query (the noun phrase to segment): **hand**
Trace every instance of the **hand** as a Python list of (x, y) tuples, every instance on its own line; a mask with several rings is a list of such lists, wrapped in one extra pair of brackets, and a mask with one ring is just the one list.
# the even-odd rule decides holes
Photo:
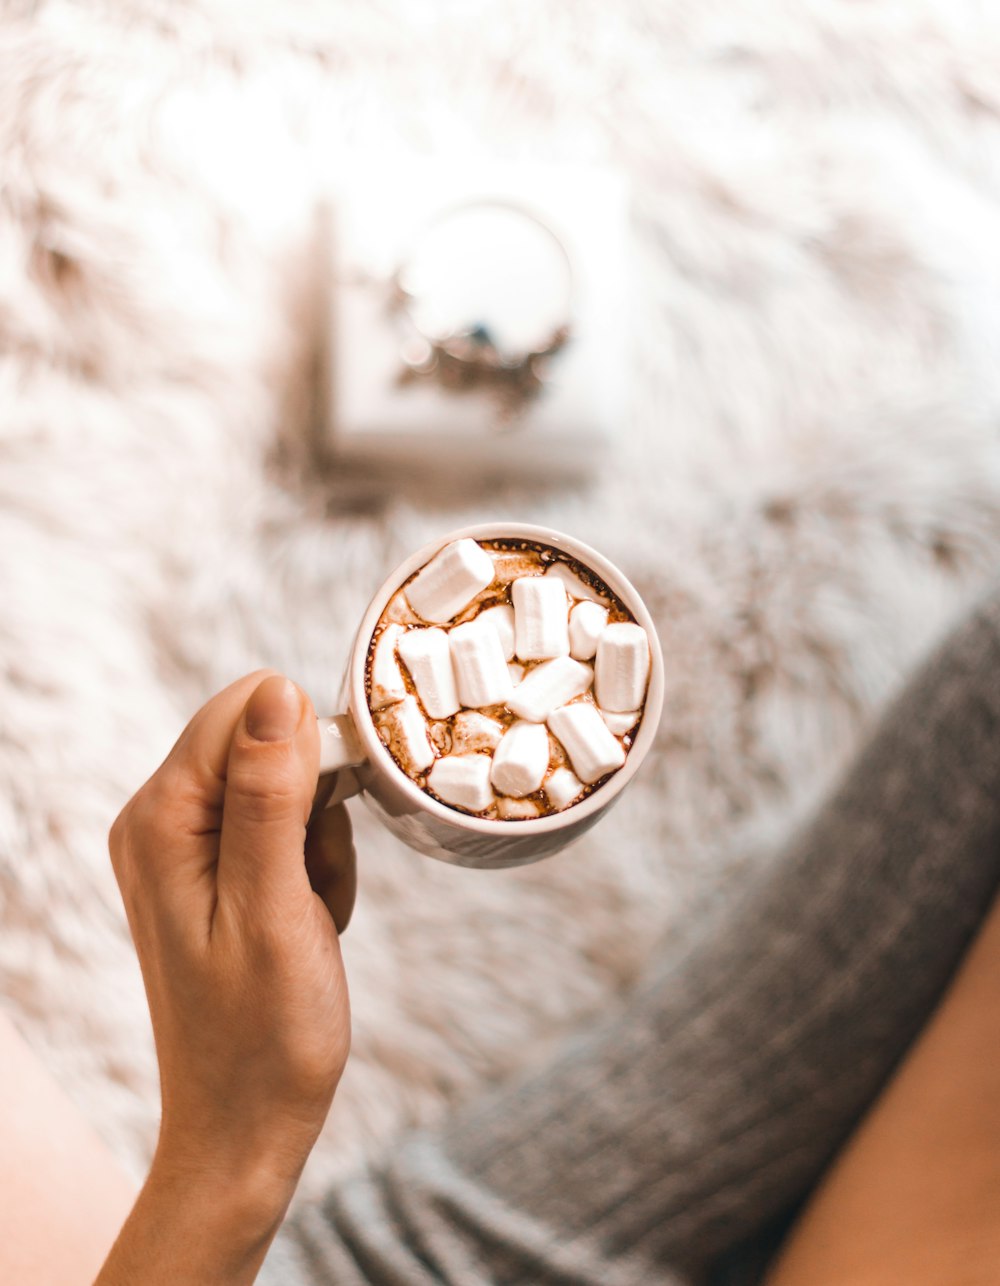
[(307, 830), (318, 774), (319, 738), (312, 705), (299, 689), (280, 676), (261, 671), (231, 685), (196, 714), (156, 773), (127, 804), (110, 831), (110, 851), (145, 981), (161, 1076), (162, 1122), (151, 1178), (176, 1191), (207, 1179), (215, 1192), (252, 1189), (279, 1220), (330, 1106), (350, 1048), (349, 1003), (338, 938), (350, 915), (354, 894), (354, 863), (349, 820), (343, 807), (321, 811)]

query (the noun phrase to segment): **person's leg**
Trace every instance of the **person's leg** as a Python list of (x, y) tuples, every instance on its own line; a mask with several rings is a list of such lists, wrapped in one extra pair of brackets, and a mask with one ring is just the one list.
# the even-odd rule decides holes
[(134, 1200), (137, 1191), (108, 1150), (26, 1044), (7, 1015), (0, 1011), (0, 1282), (50, 1286), (82, 1286), (93, 1281)]
[(837, 793), (768, 866), (747, 894), (684, 952), (671, 951), (646, 986), (534, 1077), (458, 1114), (445, 1129), (415, 1136), (384, 1166), (337, 1186), (322, 1204), (302, 1210), (282, 1231), (262, 1281), (361, 1283), (642, 1283), (703, 1280), (718, 1257), (804, 1195), (870, 1104), (930, 1014), (987, 912), (1000, 880), (1000, 593), (995, 593), (924, 666), (889, 712)]
[(979, 1286), (994, 1286), (1000, 1270), (1000, 1022), (996, 1021), (1000, 994), (1000, 899), (996, 902), (939, 1008), (876, 1103), (834, 1163), (788, 1239), (767, 1282), (769, 1286)]

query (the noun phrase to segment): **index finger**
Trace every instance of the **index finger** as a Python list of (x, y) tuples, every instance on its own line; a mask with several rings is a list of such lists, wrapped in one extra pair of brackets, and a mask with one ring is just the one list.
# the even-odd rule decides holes
[[(173, 883), (176, 875), (182, 882), (213, 869), (218, 859), (229, 747), (244, 707), (256, 686), (275, 671), (266, 669), (244, 676), (211, 698), (193, 716), (162, 763), (125, 806), (110, 830), (109, 845), (113, 867), (123, 892), (134, 876), (156, 865), (158, 875)], [(141, 849), (141, 864), (132, 860)]]
[(242, 712), (251, 694), (262, 681), (278, 671), (263, 667), (237, 680), (214, 696), (200, 708), (187, 724), (163, 762), (147, 783), (147, 787), (168, 789), (181, 811), (180, 822), (199, 834), (207, 828), (202, 824), (211, 817), (221, 826), (221, 813), (225, 792), (227, 764), (231, 742)]
[(242, 677), (211, 698), (192, 717), (162, 763), (127, 804), (112, 830), (112, 842), (125, 821), (129, 830), (152, 841), (145, 859), (147, 865), (154, 853), (170, 854), (169, 868), (181, 867), (189, 873), (193, 864), (199, 872), (212, 868), (218, 859), (229, 748), (243, 710), (256, 686), (276, 671), (263, 669)]

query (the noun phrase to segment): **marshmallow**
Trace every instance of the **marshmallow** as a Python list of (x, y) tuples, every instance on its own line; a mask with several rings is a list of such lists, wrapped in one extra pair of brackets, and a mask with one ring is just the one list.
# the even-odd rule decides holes
[(534, 576), (520, 578), (514, 581), (511, 591), (515, 614), (516, 654), (522, 661), (546, 659), (569, 654), (568, 622), (568, 603), (566, 591), (560, 579)]
[(397, 645), (398, 655), (408, 669), (425, 712), (432, 719), (445, 719), (456, 713), (459, 707), (448, 636), (443, 629), (432, 627), (424, 629), (414, 629), (403, 634)]
[(572, 608), (569, 617), (570, 655), (579, 660), (589, 660), (595, 656), (599, 639), (608, 622), (608, 609), (595, 602), (587, 600), (578, 603)]
[(532, 575), (539, 567), (539, 557), (534, 551), (524, 550), (498, 550), (491, 553), (496, 580), (505, 585), (522, 576)]
[(452, 732), (448, 721), (433, 721), (428, 724), (428, 733), (430, 741), (438, 756), (450, 754), (453, 748), (452, 741)]
[(462, 611), (476, 595), (488, 586), (494, 580), (494, 566), (489, 554), (472, 539), (464, 538), (445, 546), (404, 588), (409, 605), (423, 620), (439, 624), (448, 622)]
[(616, 736), (622, 736), (629, 732), (639, 720), (641, 714), (640, 710), (621, 712), (606, 711), (601, 708), (600, 713), (610, 731)]
[(511, 678), (512, 682), (515, 686), (523, 680), (526, 672), (526, 667), (522, 664), (514, 661), (508, 662), (508, 672)]
[(562, 745), (549, 729), (549, 761), (550, 769), (553, 771), (559, 767), (568, 765), (568, 758), (565, 749)]
[(510, 696), (513, 688), (497, 630), (477, 619), (456, 627), (449, 632), (451, 651), (459, 698), (462, 705), (468, 707), (482, 707), (505, 703)]
[(599, 707), (610, 712), (631, 711), (641, 706), (644, 698), (650, 667), (650, 651), (645, 631), (636, 623), (622, 622), (608, 625), (601, 635), (597, 647), (595, 669), (595, 694)]
[(549, 752), (547, 731), (543, 724), (519, 721), (513, 724), (504, 735), (493, 756), (491, 778), (493, 786), (502, 794), (519, 798), (539, 790), (548, 767)]
[(400, 588), (390, 600), (383, 614), (384, 621), (402, 625), (421, 624), (421, 620), (410, 606), (402, 589)]
[(570, 597), (576, 600), (586, 600), (605, 605), (610, 601), (584, 581), (565, 563), (558, 561), (547, 569), (545, 576), (561, 581)]
[(485, 754), (466, 754), (462, 755), (451, 755), (438, 759), (428, 775), (428, 786), (446, 803), (477, 813), (485, 811), (494, 804), (494, 796), (490, 786), (491, 758)]
[(518, 799), (502, 795), (497, 801), (497, 813), (503, 820), (527, 820), (537, 818), (542, 815), (542, 807), (533, 799)]
[(551, 773), (545, 782), (545, 791), (551, 805), (557, 810), (563, 810), (578, 798), (584, 789), (584, 785), (568, 767), (560, 767)]
[(593, 680), (592, 668), (565, 655), (543, 662), (531, 670), (515, 688), (507, 703), (510, 710), (521, 718), (541, 725), (552, 711), (588, 691)]
[(509, 604), (501, 604), (481, 611), (476, 618), (494, 627), (499, 635), (505, 658), (508, 662), (512, 661), (515, 653), (515, 636), (514, 609)]
[(504, 732), (504, 726), (499, 722), (475, 710), (462, 710), (455, 717), (452, 729), (452, 746), (455, 753), (462, 754), (477, 751), (492, 751), (499, 743)]
[(621, 767), (625, 761), (625, 751), (609, 730), (595, 707), (588, 702), (578, 701), (553, 711), (548, 719), (548, 726), (565, 748), (575, 773), (586, 784), (591, 784), (613, 770)]
[(370, 698), (372, 710), (377, 710), (391, 703), (403, 700), (408, 694), (396, 657), (396, 645), (404, 629), (398, 624), (389, 624), (380, 634), (374, 648), (371, 671)]
[(402, 763), (405, 771), (411, 775), (425, 770), (435, 759), (434, 750), (429, 739), (426, 722), (415, 697), (408, 695), (403, 700), (389, 707), (382, 718), (381, 729), (388, 734), (388, 744)]

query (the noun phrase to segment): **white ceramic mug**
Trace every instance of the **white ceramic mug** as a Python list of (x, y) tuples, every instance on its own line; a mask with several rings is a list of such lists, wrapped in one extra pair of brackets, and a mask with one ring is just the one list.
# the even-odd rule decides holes
[[(441, 860), (469, 867), (509, 867), (532, 862), (561, 850), (588, 829), (606, 812), (636, 773), (655, 738), (663, 701), (663, 657), (652, 619), (635, 589), (617, 568), (588, 546), (555, 530), (522, 523), (492, 522), (456, 530), (422, 547), (397, 567), (375, 594), (361, 622), (348, 662), (343, 689), (344, 713), (318, 720), (321, 734), (320, 775), (339, 773), (334, 790), (324, 801), (327, 806), (361, 792), (388, 829), (414, 849)], [(365, 675), (370, 640), (388, 602), (405, 581), (448, 543), (465, 537), (481, 541), (512, 539), (533, 541), (567, 554), (601, 578), (647, 632), (652, 663), (642, 720), (624, 765), (587, 797), (559, 812), (533, 820), (487, 820), (452, 809), (425, 792), (400, 769), (378, 735), (368, 704)]]

